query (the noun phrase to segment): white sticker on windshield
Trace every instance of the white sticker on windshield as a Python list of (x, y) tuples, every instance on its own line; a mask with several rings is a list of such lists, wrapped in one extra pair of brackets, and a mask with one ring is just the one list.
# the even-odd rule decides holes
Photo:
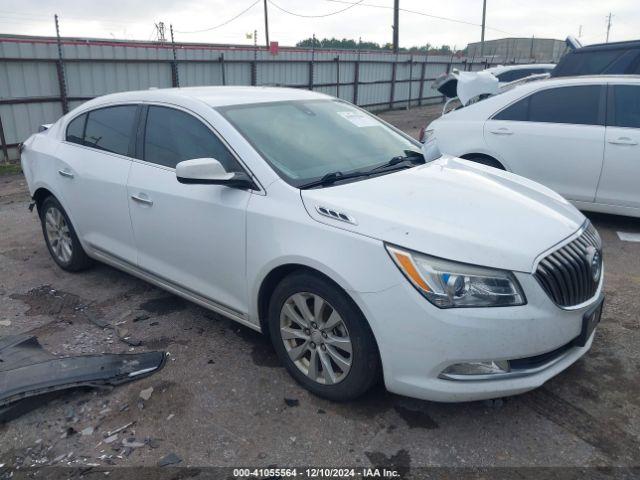
[(373, 118), (363, 113), (355, 111), (341, 111), (343, 112), (336, 112), (345, 119), (349, 121), (353, 124), (358, 127), (365, 127), (380, 126), (380, 124)]

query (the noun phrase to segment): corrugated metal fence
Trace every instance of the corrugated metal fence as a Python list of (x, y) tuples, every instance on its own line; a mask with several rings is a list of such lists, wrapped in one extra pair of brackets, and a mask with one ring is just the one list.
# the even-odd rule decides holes
[(15, 160), (18, 156), (16, 147), (43, 123), (52, 123), (69, 110), (94, 97), (118, 91), (197, 85), (274, 85), (310, 89), (336, 96), (372, 110), (380, 110), (438, 102), (442, 99), (430, 86), (437, 76), (454, 68), (462, 70), (479, 70), (487, 67), (486, 61), (470, 61), (459, 57), (357, 50), (317, 50), (281, 47), (276, 54), (263, 47), (111, 41), (47, 37), (0, 36), (0, 152), (4, 161)]

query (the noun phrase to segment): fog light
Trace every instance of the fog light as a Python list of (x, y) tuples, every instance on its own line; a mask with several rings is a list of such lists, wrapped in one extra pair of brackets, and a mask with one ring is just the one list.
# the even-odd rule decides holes
[[(505, 360), (503, 361), (473, 362), (453, 364), (441, 372), (440, 376), (441, 378), (458, 380), (462, 379), (473, 380), (472, 376), (481, 375), (488, 375), (508, 373), (510, 369), (509, 361)], [(471, 377), (469, 378), (459, 378), (461, 377)]]

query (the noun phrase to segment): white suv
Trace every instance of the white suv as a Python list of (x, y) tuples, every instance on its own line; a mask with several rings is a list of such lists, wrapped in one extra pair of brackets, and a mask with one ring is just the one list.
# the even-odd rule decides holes
[(298, 382), (318, 395), (337, 400), (351, 399), (365, 392), (381, 375), (392, 392), (431, 400), (458, 401), (496, 397), (532, 390), (574, 362), (589, 349), (602, 306), (601, 244), (597, 233), (574, 207), (547, 188), (506, 172), (447, 157), (425, 164), (418, 142), (353, 105), (318, 93), (274, 88), (206, 87), (119, 93), (87, 102), (23, 144), (22, 165), (40, 217), (47, 246), (58, 266), (73, 272), (87, 267), (95, 260), (103, 261), (268, 335), (285, 366)]

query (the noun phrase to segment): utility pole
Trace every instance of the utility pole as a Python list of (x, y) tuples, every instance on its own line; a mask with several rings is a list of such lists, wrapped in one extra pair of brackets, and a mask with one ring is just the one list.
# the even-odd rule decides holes
[(606, 39), (606, 43), (610, 42), (609, 41), (609, 37), (610, 33), (612, 16), (611, 12), (610, 12), (607, 19), (607, 28)]
[(393, 49), (394, 53), (397, 53), (399, 49), (399, 0), (394, 0), (394, 13), (393, 36)]
[(177, 58), (175, 42), (174, 37), (174, 33), (172, 24), (170, 24), (170, 34), (173, 57), (172, 69), (173, 67), (173, 79), (172, 77), (174, 87), (179, 87), (179, 72)]
[(164, 22), (160, 21), (160, 22), (156, 23), (157, 36), (157, 40), (162, 43), (166, 42), (165, 31), (165, 26)]
[(485, 35), (486, 13), (486, 0), (483, 0), (482, 22), (481, 31), (481, 38), (480, 55), (482, 56), (484, 55)]
[(268, 15), (268, 8), (267, 6), (268, 0), (264, 0), (264, 13), (265, 29), (265, 33), (266, 47), (270, 46), (269, 36)]
[(581, 38), (582, 36), (583, 25), (580, 25), (579, 28), (578, 37)]
[(57, 13), (54, 16), (58, 52), (57, 71), (60, 94), (60, 98), (62, 106), (62, 110), (63, 114), (68, 113), (69, 109), (67, 94), (66, 76), (64, 63), (61, 37), (60, 36), (59, 19)]

